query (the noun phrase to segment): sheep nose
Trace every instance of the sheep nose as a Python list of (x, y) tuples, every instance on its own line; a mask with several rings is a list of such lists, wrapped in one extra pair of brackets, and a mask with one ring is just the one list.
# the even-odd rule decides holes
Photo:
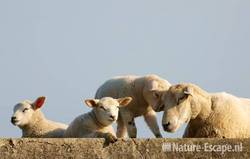
[(111, 117), (114, 121), (115, 117), (116, 116), (111, 115), (110, 114), (110, 119)]
[(11, 122), (14, 123), (16, 122), (16, 117), (11, 117)]
[(169, 125), (170, 127), (170, 122), (169, 122), (165, 124), (163, 124), (163, 127), (165, 131), (168, 130)]
[(15, 117), (11, 117), (11, 120), (15, 120), (17, 118)]

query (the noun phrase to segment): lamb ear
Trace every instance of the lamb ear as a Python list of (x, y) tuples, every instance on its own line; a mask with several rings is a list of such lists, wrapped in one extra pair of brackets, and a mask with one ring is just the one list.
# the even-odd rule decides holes
[(191, 87), (187, 87), (184, 91), (184, 94), (193, 96), (193, 89)]
[(42, 96), (40, 97), (38, 97), (34, 103), (32, 105), (35, 110), (41, 108), (45, 102), (46, 98), (47, 97)]
[(119, 107), (124, 107), (128, 105), (132, 100), (132, 98), (130, 97), (124, 97), (126, 98), (121, 98), (117, 99), (118, 103), (119, 103)]
[(98, 104), (99, 100), (97, 99), (86, 99), (85, 101), (86, 105), (92, 108), (98, 106)]
[(153, 91), (158, 89), (158, 82), (154, 80), (150, 80), (147, 84), (147, 87), (149, 91)]

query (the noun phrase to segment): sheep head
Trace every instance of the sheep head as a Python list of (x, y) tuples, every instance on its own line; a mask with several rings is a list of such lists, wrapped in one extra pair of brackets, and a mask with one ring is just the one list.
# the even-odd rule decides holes
[(46, 97), (45, 97), (41, 96), (43, 97), (38, 97), (35, 102), (32, 102), (28, 100), (26, 100), (15, 105), (14, 107), (13, 114), (11, 118), (11, 122), (12, 124), (17, 126), (22, 127), (29, 124), (33, 119), (34, 113), (40, 109), (43, 105), (45, 101)]
[(105, 97), (101, 99), (89, 99), (85, 100), (86, 105), (92, 108), (96, 118), (97, 118), (98, 122), (99, 122), (103, 125), (109, 125), (116, 121), (118, 118), (119, 108), (127, 106), (132, 100), (132, 98), (130, 97), (128, 97), (116, 99), (109, 97)]
[(194, 102), (195, 98), (194, 91), (192, 86), (188, 84), (180, 84), (172, 86), (171, 86), (164, 96), (165, 101), (165, 105), (164, 112), (162, 120), (162, 125), (165, 131), (171, 132), (175, 132), (182, 124), (189, 122), (192, 116), (192, 105)]
[(165, 93), (169, 88), (171, 85), (169, 82), (155, 75), (149, 75), (145, 77), (145, 82), (143, 91), (143, 95), (145, 100), (156, 112), (163, 111), (164, 107), (164, 102), (163, 98)]

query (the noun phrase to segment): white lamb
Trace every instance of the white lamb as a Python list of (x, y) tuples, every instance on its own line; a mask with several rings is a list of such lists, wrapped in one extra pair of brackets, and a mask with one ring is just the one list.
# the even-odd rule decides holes
[(119, 108), (124, 107), (130, 103), (132, 99), (133, 98), (127, 97), (123, 98), (115, 99), (109, 97), (105, 97), (101, 99), (91, 99), (85, 100), (85, 103), (93, 110), (85, 114), (83, 114), (74, 119), (71, 123), (68, 128), (65, 132), (64, 137), (73, 138), (105, 138), (107, 143), (112, 143), (116, 141), (117, 139), (114, 131), (112, 125), (117, 119), (118, 117)]
[(43, 105), (45, 101), (45, 97), (40, 97), (34, 102), (32, 102), (28, 100), (26, 100), (15, 105), (14, 109), (14, 113), (11, 119), (12, 124), (13, 124), (19, 127), (22, 131), (22, 137), (47, 138), (58, 138), (63, 137), (64, 132), (68, 126), (63, 124), (54, 122), (46, 119), (42, 112), (41, 113), (40, 109)]
[(183, 137), (194, 138), (205, 138), (209, 137), (228, 138), (250, 138), (250, 99), (236, 97), (227, 93), (218, 93), (212, 94), (208, 93), (197, 86), (193, 84), (180, 84), (170, 87), (165, 96), (165, 106), (164, 115), (162, 121), (163, 126), (165, 131), (171, 132), (175, 132), (183, 123), (187, 122), (188, 124), (185, 133)]
[(126, 137), (126, 132), (128, 132), (128, 136), (132, 138), (136, 138), (137, 134), (137, 129), (134, 120), (135, 117), (143, 116), (146, 122), (156, 137), (162, 137), (157, 123), (156, 112), (163, 110), (164, 104), (162, 101), (162, 95), (164, 91), (168, 90), (170, 83), (156, 75), (150, 75), (139, 77), (141, 76), (134, 76), (131, 75), (127, 76), (122, 76), (113, 78), (107, 81), (102, 85), (99, 88), (96, 93), (95, 98), (99, 99), (103, 97), (107, 96), (115, 98), (119, 98), (129, 96), (133, 98), (133, 101), (126, 107), (120, 109), (119, 117), (117, 123), (118, 123), (117, 132), (117, 137), (122, 138)]

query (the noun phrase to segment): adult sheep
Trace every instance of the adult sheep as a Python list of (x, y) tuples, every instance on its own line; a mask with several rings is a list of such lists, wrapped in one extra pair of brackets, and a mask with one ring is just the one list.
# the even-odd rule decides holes
[(179, 84), (171, 87), (170, 88), (165, 95), (165, 108), (162, 123), (165, 131), (171, 132), (175, 132), (184, 122), (188, 123), (186, 130), (183, 137), (190, 138), (210, 138), (214, 137), (221, 138), (246, 138), (250, 137), (250, 99), (241, 98), (231, 95), (227, 93), (215, 93), (211, 94), (203, 90), (199, 87), (193, 84)]
[(35, 102), (32, 102), (28, 100), (26, 100), (15, 105), (14, 110), (14, 112), (11, 118), (11, 122), (22, 130), (22, 137), (47, 138), (58, 138), (63, 137), (64, 131), (66, 130), (67, 126), (67, 125), (51, 121), (46, 119), (42, 112), (41, 113), (40, 108), (44, 105), (45, 99), (45, 97), (38, 97)]
[(156, 137), (162, 137), (157, 123), (156, 112), (163, 110), (162, 96), (163, 92), (167, 90), (170, 86), (169, 82), (156, 75), (138, 76), (129, 75), (127, 76), (121, 76), (113, 78), (107, 81), (102, 85), (99, 88), (96, 93), (95, 98), (99, 99), (106, 96), (115, 98), (119, 98), (129, 96), (133, 98), (133, 101), (126, 107), (120, 108), (119, 115), (117, 123), (118, 123), (117, 130), (117, 137), (121, 138), (125, 137), (125, 136), (128, 131), (128, 136), (132, 138), (136, 138), (137, 134), (137, 129), (134, 120), (135, 117), (143, 116), (147, 124)]

